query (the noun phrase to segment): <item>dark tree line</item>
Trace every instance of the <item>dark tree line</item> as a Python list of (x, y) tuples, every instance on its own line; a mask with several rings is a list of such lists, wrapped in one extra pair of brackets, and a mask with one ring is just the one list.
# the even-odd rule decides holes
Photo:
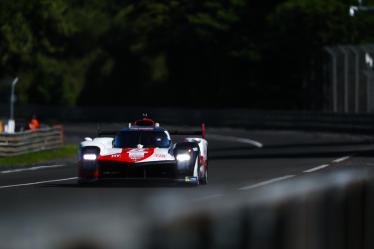
[(282, 109), (320, 109), (318, 101), (310, 101), (321, 92), (322, 85), (317, 76), (321, 61), (321, 48), (326, 45), (348, 43), (369, 42), (373, 40), (373, 16), (361, 14), (354, 18), (348, 16), (348, 6), (355, 1), (343, 0), (274, 0), (270, 1), (252, 0), (121, 0), (32, 0), (0, 0), (0, 79), (18, 75), (21, 79), (17, 87), (18, 103), (66, 105), (150, 105), (207, 106), (211, 107), (234, 106), (253, 108)]

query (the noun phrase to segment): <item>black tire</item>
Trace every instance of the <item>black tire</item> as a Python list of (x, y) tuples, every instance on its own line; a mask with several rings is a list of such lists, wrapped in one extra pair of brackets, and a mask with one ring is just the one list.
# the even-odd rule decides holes
[(201, 179), (199, 179), (200, 184), (203, 185), (207, 185), (208, 183), (208, 171), (207, 169), (204, 175)]
[[(186, 182), (187, 184), (193, 187), (197, 187), (200, 183), (200, 178), (198, 173), (197, 180), (195, 181)], [(195, 162), (193, 165), (197, 164), (196, 163), (197, 162), (198, 164), (198, 158), (196, 158)], [(194, 176), (192, 175), (191, 175), (192, 177)]]

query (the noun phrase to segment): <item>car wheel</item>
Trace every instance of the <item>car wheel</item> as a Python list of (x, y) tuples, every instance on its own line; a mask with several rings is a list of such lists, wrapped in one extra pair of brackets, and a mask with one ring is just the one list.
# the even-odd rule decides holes
[(208, 184), (208, 171), (207, 168), (204, 175), (200, 180), (199, 178), (200, 184), (204, 185)]
[[(197, 167), (197, 173), (195, 179), (196, 179), (195, 181), (191, 181), (190, 184), (190, 185), (194, 186), (198, 186), (200, 183), (200, 176), (198, 170), (199, 172), (199, 161), (197, 156), (195, 162), (195, 167)], [(194, 176), (195, 175), (191, 176), (194, 177)], [(197, 180), (196, 178), (197, 176)]]

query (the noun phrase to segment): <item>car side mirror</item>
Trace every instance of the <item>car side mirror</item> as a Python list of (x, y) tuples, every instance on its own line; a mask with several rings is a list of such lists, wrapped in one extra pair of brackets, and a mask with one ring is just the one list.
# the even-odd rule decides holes
[(84, 140), (87, 141), (93, 141), (93, 139), (89, 137), (85, 137)]

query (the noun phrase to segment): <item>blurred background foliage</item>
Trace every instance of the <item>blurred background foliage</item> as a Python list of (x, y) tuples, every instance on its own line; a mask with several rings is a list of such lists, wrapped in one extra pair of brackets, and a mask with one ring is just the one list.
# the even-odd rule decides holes
[[(0, 0), (0, 78), (5, 79), (17, 76), (21, 79), (17, 87), (17, 103), (26, 103), (57, 105), (123, 105), (235, 107), (270, 109), (316, 110), (320, 108), (318, 96), (324, 86), (318, 75), (323, 56), (321, 48), (326, 45), (364, 43), (374, 42), (374, 15), (362, 13), (353, 18), (348, 16), (348, 6), (357, 2), (346, 0), (163, 0), (32, 0)], [(3, 93), (5, 88), (1, 85), (0, 89)], [(364, 4), (374, 4), (367, 0)], [(7, 100), (3, 96), (1, 103)]]

